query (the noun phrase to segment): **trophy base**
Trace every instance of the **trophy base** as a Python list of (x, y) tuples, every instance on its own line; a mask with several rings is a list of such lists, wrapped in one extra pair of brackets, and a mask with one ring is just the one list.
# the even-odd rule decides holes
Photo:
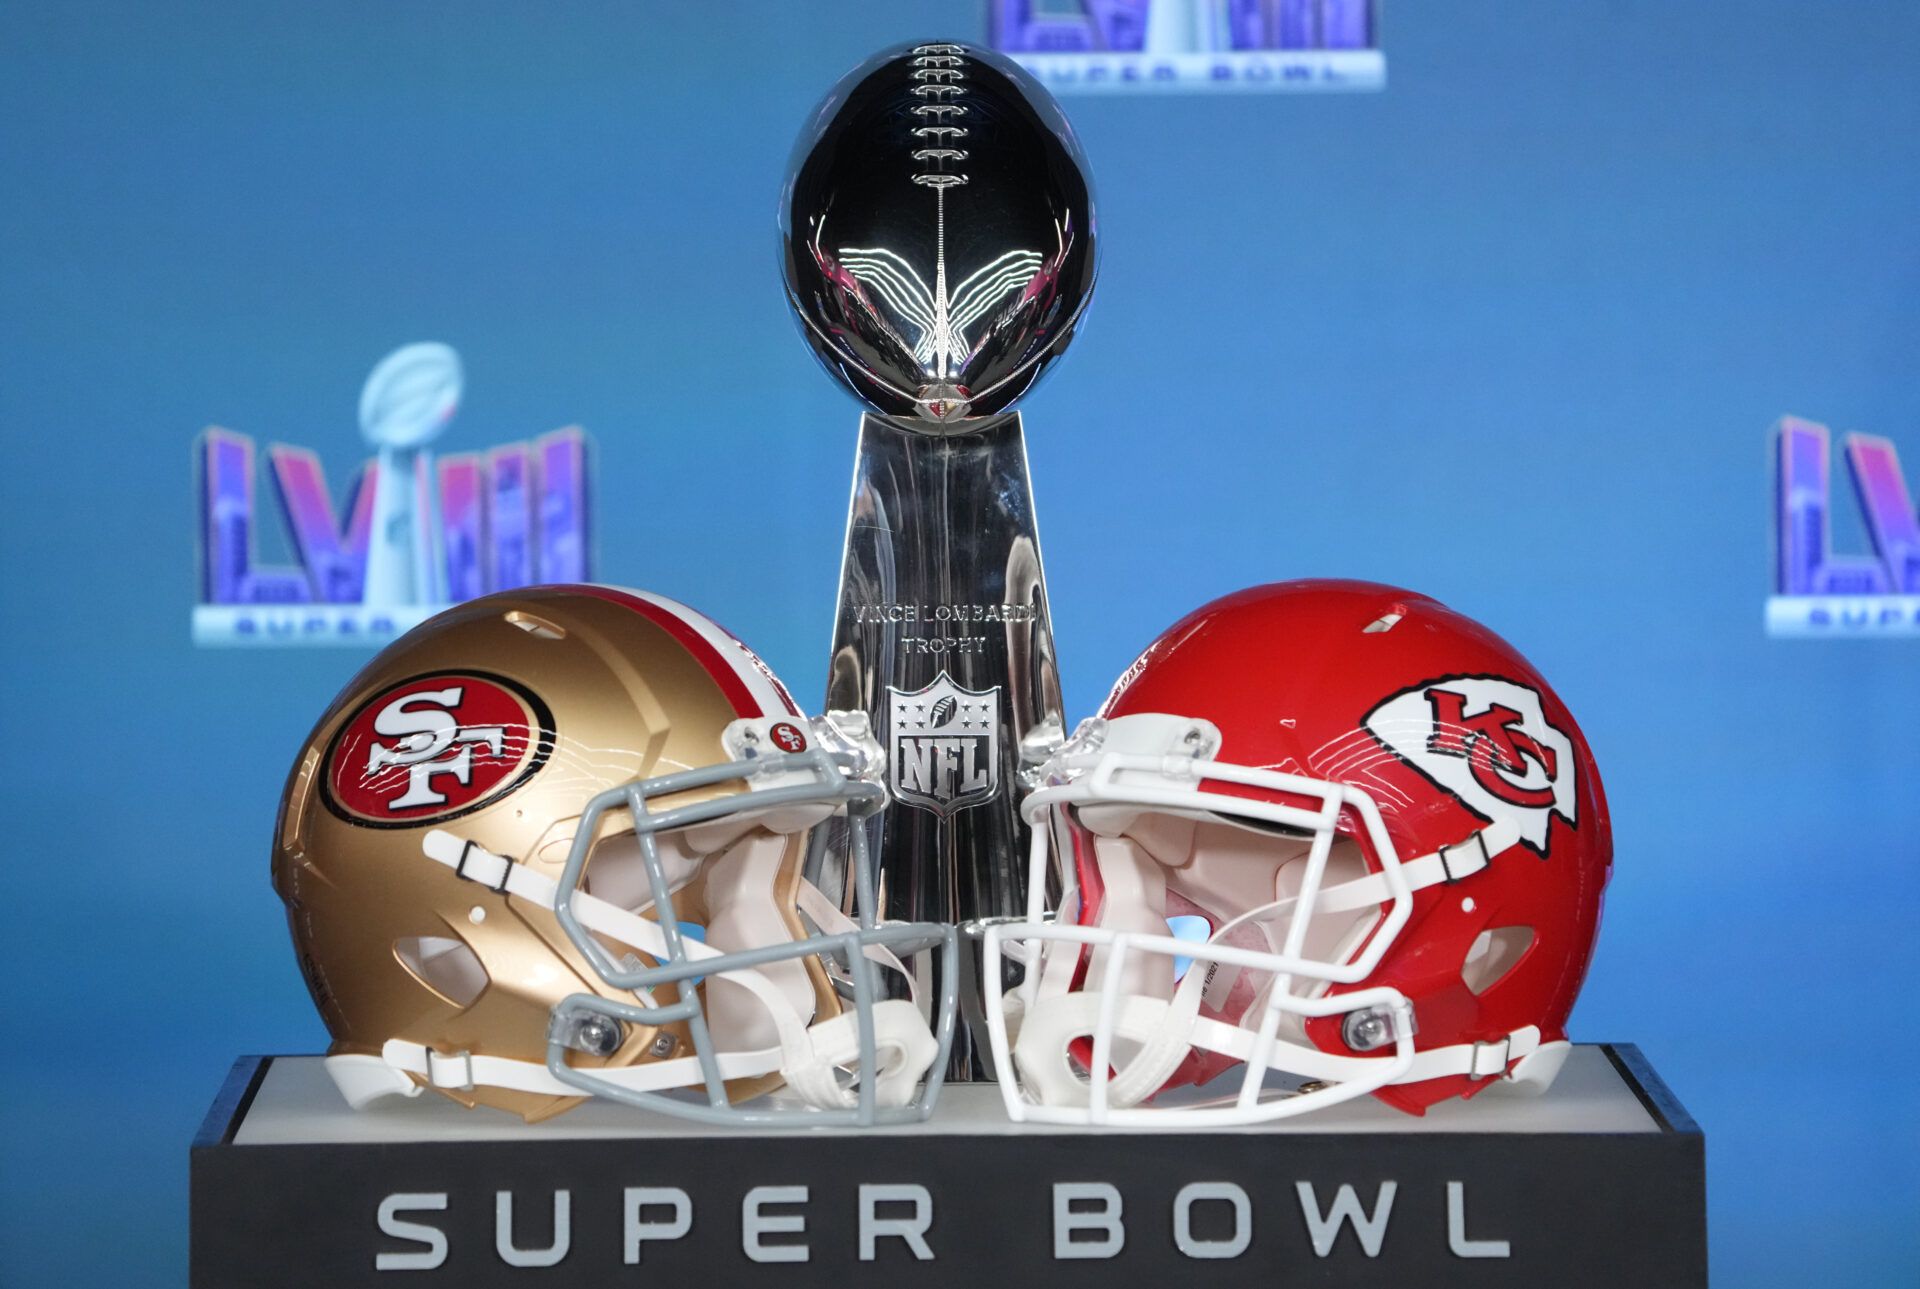
[(896, 1284), (905, 1270), (919, 1289), (1035, 1281), (1078, 1262), (1110, 1284), (1181, 1284), (1201, 1271), (1221, 1288), (1301, 1283), (1362, 1286), (1706, 1285), (1704, 1136), (1633, 1046), (1578, 1045), (1550, 1093), (1534, 1099), (1491, 1092), (1413, 1119), (1366, 1098), (1292, 1121), (1213, 1131), (1150, 1132), (1012, 1125), (993, 1086), (947, 1088), (930, 1123), (910, 1127), (766, 1134), (707, 1127), (595, 1101), (538, 1126), (429, 1096), (357, 1113), (345, 1106), (316, 1057), (246, 1057), (236, 1064), (192, 1148), (192, 1285), (202, 1287), (387, 1285), (397, 1269), (422, 1286), (604, 1285), (640, 1275), (650, 1283)]

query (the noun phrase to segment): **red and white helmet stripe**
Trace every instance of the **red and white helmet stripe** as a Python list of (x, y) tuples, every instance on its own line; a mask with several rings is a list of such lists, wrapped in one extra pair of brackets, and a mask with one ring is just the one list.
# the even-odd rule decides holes
[(661, 627), (681, 643), (712, 676), (738, 715), (743, 718), (782, 715), (800, 716), (800, 710), (783, 684), (750, 648), (705, 615), (681, 603), (647, 592), (587, 584), (578, 588), (582, 592), (629, 608)]

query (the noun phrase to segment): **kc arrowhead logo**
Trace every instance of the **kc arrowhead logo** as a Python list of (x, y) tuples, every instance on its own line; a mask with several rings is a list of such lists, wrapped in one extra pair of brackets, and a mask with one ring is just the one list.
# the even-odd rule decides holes
[(1376, 739), (1487, 821), (1511, 817), (1519, 826), (1522, 839), (1543, 856), (1547, 851), (1552, 813), (1561, 815), (1569, 825), (1577, 824), (1575, 758), (1568, 734), (1547, 722), (1539, 691), (1513, 681), (1492, 676), (1457, 676), (1431, 680), (1391, 696), (1368, 713), (1362, 724)]
[(943, 671), (928, 686), (911, 692), (889, 686), (889, 780), (896, 799), (946, 817), (991, 799), (999, 788), (1000, 686), (977, 692), (959, 686)]

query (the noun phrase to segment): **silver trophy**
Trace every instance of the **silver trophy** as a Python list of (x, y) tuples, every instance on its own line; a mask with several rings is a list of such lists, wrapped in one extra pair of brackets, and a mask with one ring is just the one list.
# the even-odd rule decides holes
[[(1024, 908), (1027, 831), (1016, 810), (1020, 743), (1032, 729), (1061, 727), (1061, 697), (1021, 421), (1012, 406), (1066, 348), (1091, 296), (1096, 266), (1093, 200), (1079, 146), (1052, 97), (1026, 73), (999, 55), (965, 44), (929, 43), (886, 50), (844, 77), (817, 109), (798, 141), (780, 207), (783, 267), (789, 299), (820, 362), (871, 408), (861, 420), (825, 707), (866, 712), (888, 753), (893, 804), (870, 823), (886, 917), (958, 923), (1016, 914)], [(846, 891), (831, 840), (814, 852), (812, 877), (823, 890)], [(956, 1037), (952, 1078), (985, 1076), (966, 1034)], [(977, 1021), (977, 981), (962, 981), (963, 1009)]]

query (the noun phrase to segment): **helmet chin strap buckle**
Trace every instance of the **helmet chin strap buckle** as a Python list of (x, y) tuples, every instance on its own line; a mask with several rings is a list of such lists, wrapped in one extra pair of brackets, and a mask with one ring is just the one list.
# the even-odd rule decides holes
[(1494, 1042), (1476, 1042), (1472, 1044), (1472, 1051), (1467, 1074), (1469, 1078), (1478, 1079), (1507, 1076), (1513, 1039), (1509, 1036)]
[(435, 1088), (472, 1092), (476, 1086), (474, 1075), (472, 1053), (467, 1051), (451, 1054), (440, 1054), (428, 1046), (426, 1050), (427, 1080)]
[[(1443, 883), (1451, 885), (1487, 866), (1491, 862), (1492, 854), (1487, 841), (1487, 829), (1478, 829), (1464, 840), (1451, 846), (1442, 845), (1436, 851), (1443, 874)], [(1479, 853), (1477, 859), (1464, 856), (1457, 861), (1451, 857), (1450, 852), (1463, 850), (1470, 845), (1477, 846)], [(1456, 862), (1460, 871), (1456, 872)]]
[(1572, 1045), (1569, 1041), (1561, 1040), (1542, 1044), (1515, 1062), (1503, 1087), (1512, 1094), (1524, 1096), (1539, 1096), (1549, 1089), (1571, 1053)]

